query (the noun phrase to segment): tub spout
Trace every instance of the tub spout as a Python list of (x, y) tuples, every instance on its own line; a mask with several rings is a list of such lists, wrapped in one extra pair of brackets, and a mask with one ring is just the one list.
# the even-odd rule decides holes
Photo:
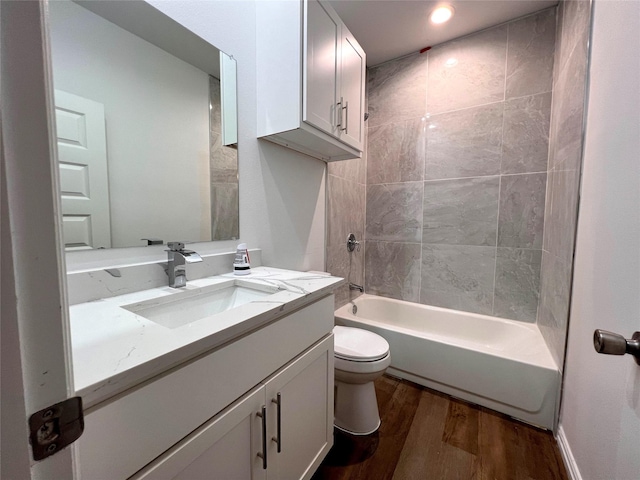
[(352, 290), (357, 290), (361, 292), (362, 293), (364, 293), (364, 288), (361, 286), (353, 283), (349, 283), (349, 289)]

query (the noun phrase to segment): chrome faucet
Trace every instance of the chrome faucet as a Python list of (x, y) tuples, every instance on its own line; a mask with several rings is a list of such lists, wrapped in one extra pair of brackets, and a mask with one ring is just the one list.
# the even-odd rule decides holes
[(167, 272), (169, 279), (169, 286), (173, 288), (180, 288), (186, 286), (186, 263), (193, 263), (202, 262), (200, 255), (193, 251), (184, 249), (184, 242), (168, 242), (167, 245), (169, 247), (168, 254), (168, 267)]
[(361, 286), (353, 283), (349, 283), (349, 289), (352, 290), (357, 290), (361, 292), (362, 293), (364, 293), (364, 288)]

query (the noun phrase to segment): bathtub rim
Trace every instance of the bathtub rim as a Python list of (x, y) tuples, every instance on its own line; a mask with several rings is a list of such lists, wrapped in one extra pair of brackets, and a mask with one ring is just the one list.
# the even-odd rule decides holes
[[(344, 318), (357, 323), (370, 324), (379, 328), (385, 328), (398, 331), (402, 333), (438, 342), (458, 348), (470, 350), (524, 364), (531, 365), (560, 372), (559, 368), (552, 356), (539, 328), (536, 323), (508, 319), (470, 312), (423, 304), (365, 293), (344, 305), (334, 311), (334, 320)], [(466, 343), (458, 343), (450, 336), (443, 336), (435, 334), (431, 334), (427, 331), (422, 331), (364, 317), (353, 315), (352, 308), (355, 304), (357, 308), (359, 302), (365, 301), (370, 298), (379, 299), (385, 301), (402, 304), (423, 310), (447, 313), (453, 312), (460, 315), (501, 324), (505, 324), (529, 330), (544, 349), (542, 353), (536, 354), (536, 358), (532, 359), (515, 357), (509, 352), (502, 352), (479, 343), (477, 349), (472, 348)]]
[[(392, 353), (395, 345), (402, 352), (413, 351), (417, 352), (417, 360), (401, 354), (399, 363), (390, 365), (386, 373), (399, 378), (404, 379), (425, 387), (480, 406), (485, 407), (530, 425), (555, 432), (558, 424), (558, 411), (562, 380), (562, 374), (552, 359), (551, 365), (544, 365), (539, 362), (516, 359), (509, 355), (500, 355), (496, 352), (445, 342), (439, 337), (415, 334), (417, 330), (399, 327), (389, 322), (381, 322), (352, 315), (350, 309), (355, 302), (348, 303), (334, 311), (335, 323), (370, 330), (388, 339)], [(517, 369), (533, 369), (540, 372), (541, 377), (534, 373), (536, 380), (528, 387), (533, 399), (502, 391), (500, 387), (478, 388), (470, 388), (469, 380), (453, 375), (451, 382), (423, 365), (434, 365), (427, 350), (414, 350), (422, 341), (431, 342), (475, 354), (490, 357), (494, 367), (496, 362), (507, 362)], [(453, 310), (407, 302), (371, 295), (366, 295), (388, 301), (408, 303), (413, 307), (435, 308), (448, 311)], [(528, 378), (530, 370), (525, 370), (519, 377), (517, 373), (515, 378)], [(498, 322), (515, 323), (507, 319), (488, 317)], [(540, 406), (532, 410), (529, 400), (538, 401)], [(499, 368), (502, 373), (510, 377), (511, 366), (505, 369)], [(402, 344), (398, 344), (398, 337), (408, 336), (414, 340), (401, 340)], [(490, 385), (498, 377), (492, 376), (486, 378)], [(540, 338), (546, 352), (550, 356), (546, 342)], [(529, 327), (536, 329), (541, 337), (537, 324)], [(466, 316), (467, 312), (456, 311)], [(408, 341), (414, 346), (409, 347)], [(482, 372), (479, 378), (484, 378)], [(428, 363), (421, 363), (422, 359)]]

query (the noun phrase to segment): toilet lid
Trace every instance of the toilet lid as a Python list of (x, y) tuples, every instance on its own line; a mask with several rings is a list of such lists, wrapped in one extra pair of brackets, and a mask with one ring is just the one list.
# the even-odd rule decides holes
[(333, 330), (334, 336), (334, 349), (336, 357), (354, 361), (374, 361), (385, 357), (389, 352), (389, 344), (384, 338), (374, 333), (363, 329), (339, 326), (335, 326)]

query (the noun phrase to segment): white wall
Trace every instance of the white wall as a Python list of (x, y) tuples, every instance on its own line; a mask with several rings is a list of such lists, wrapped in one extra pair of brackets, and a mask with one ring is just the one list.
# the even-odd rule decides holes
[(209, 167), (209, 81), (206, 73), (73, 3), (56, 1), (50, 3), (50, 26), (55, 88), (102, 103), (105, 108), (108, 161), (112, 247), (144, 245), (140, 238), (157, 237), (166, 240), (210, 240), (211, 234)]
[[(257, 139), (256, 96), (256, 71), (255, 0), (203, 1), (181, 1), (151, 0), (151, 4), (236, 59), (238, 72), (239, 173), (240, 181), (240, 241), (247, 242), (250, 248), (262, 248), (263, 264), (301, 270), (311, 269), (324, 270), (325, 178), (326, 163)], [(166, 254), (160, 249), (149, 250), (145, 248), (110, 251), (92, 252), (93, 258), (102, 258), (104, 263), (125, 263), (129, 260), (134, 261), (142, 254), (161, 260)], [(233, 250), (238, 242), (228, 241), (192, 245), (194, 249), (200, 252)], [(78, 252), (67, 257), (68, 266), (80, 268), (87, 263), (87, 252)]]
[(239, 164), (240, 188), (240, 236), (249, 246), (263, 248), (263, 264), (296, 269), (324, 269), (324, 207), (325, 194), (324, 181), (326, 165), (318, 160), (257, 139), (256, 98), (256, 58), (255, 15), (256, 5), (254, 0), (218, 1), (175, 1), (151, 0), (152, 4), (171, 17), (235, 58), (238, 63)]
[(575, 269), (559, 439), (569, 457), (569, 464), (575, 478), (594, 479), (638, 479), (640, 474), (640, 368), (630, 356), (608, 356), (596, 354), (592, 345), (593, 330), (600, 328), (620, 333), (628, 339), (640, 326), (640, 58), (637, 51), (640, 41), (640, 2), (595, 0), (593, 23), (590, 82), (581, 197), (575, 261)]

